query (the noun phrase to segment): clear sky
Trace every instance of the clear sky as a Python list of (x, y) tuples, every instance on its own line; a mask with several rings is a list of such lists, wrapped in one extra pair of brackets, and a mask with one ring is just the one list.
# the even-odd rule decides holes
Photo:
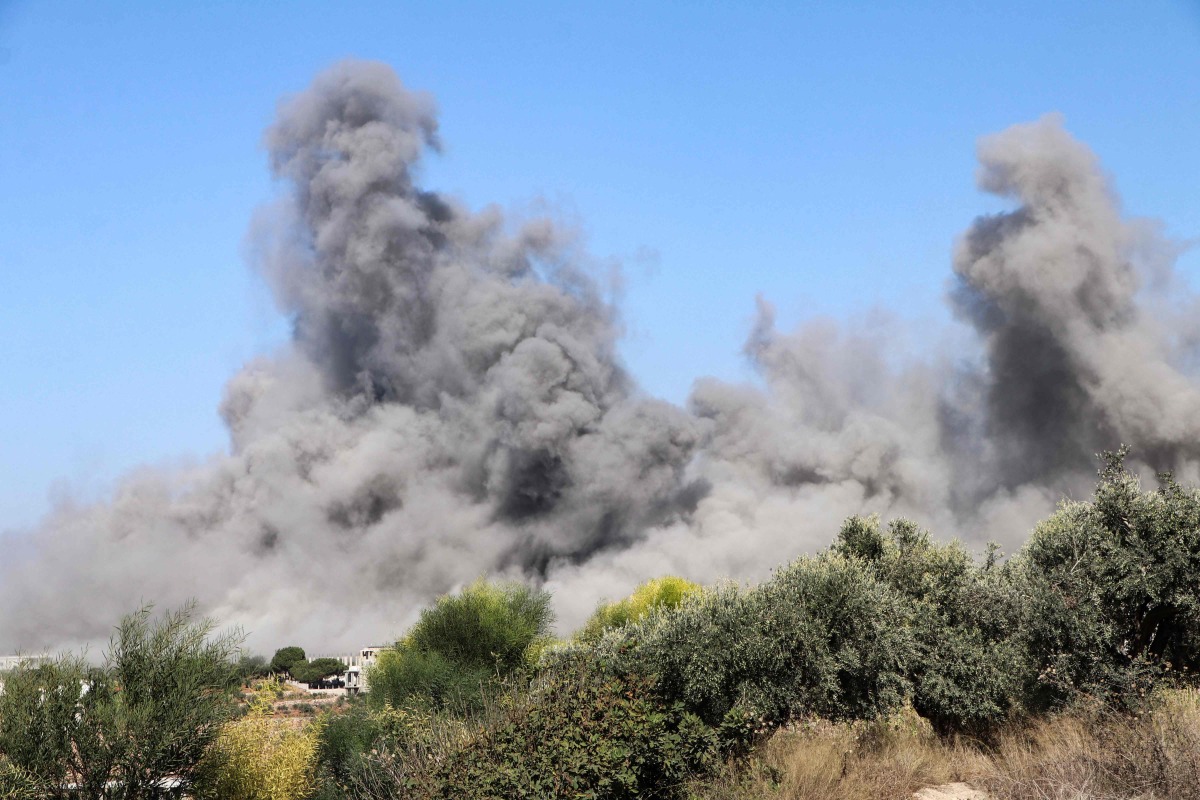
[[(56, 496), (100, 497), (120, 474), (139, 464), (203, 457), (227, 443), (216, 410), (224, 381), (247, 359), (279, 345), (288, 330), (241, 254), (250, 215), (274, 193), (259, 140), (280, 96), (303, 89), (317, 71), (346, 56), (384, 60), (411, 86), (437, 96), (446, 149), (426, 170), (426, 183), (477, 206), (495, 202), (518, 213), (546, 205), (579, 225), (598, 264), (623, 263), (624, 358), (646, 390), (681, 403), (698, 375), (748, 378), (740, 352), (759, 292), (776, 304), (787, 328), (817, 314), (850, 319), (876, 306), (936, 327), (949, 319), (942, 305), (953, 239), (974, 216), (1000, 207), (972, 185), (976, 137), (1054, 110), (1104, 159), (1131, 215), (1158, 217), (1177, 239), (1200, 238), (1200, 4), (1196, 0), (989, 2), (470, 3), (0, 2), (0, 530), (32, 525)], [(1200, 270), (1194, 251), (1180, 262), (1192, 276)]]

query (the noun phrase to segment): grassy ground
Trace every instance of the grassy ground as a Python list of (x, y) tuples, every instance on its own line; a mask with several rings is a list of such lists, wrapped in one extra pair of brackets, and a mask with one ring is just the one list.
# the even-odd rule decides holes
[(1194, 692), (1166, 693), (1154, 711), (1138, 717), (1116, 716), (1092, 710), (1081, 710), (1004, 731), (988, 748), (975, 743), (939, 739), (911, 713), (873, 724), (811, 723), (778, 733), (760, 749), (747, 768), (726, 771), (691, 788), (696, 800), (905, 800), (920, 788), (962, 781), (986, 791), (992, 800), (1200, 800), (1200, 695)]

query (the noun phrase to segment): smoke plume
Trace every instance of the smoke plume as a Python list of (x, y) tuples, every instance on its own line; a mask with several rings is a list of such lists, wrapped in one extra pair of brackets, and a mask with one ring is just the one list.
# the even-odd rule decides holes
[(285, 200), (259, 214), (253, 229), (254, 261), (295, 331), (289, 347), (245, 366), (227, 385), (221, 412), (230, 432), (230, 452), (188, 469), (140, 471), (127, 477), (108, 503), (56, 509), (30, 536), (34, 551), (0, 576), (0, 649), (54, 647), (103, 638), (114, 620), (146, 599), (173, 606), (192, 596), (221, 621), (242, 623), (263, 648), (294, 640), (319, 648), (350, 648), (395, 636), (427, 600), (485, 573), (542, 582), (556, 591), (563, 626), (578, 623), (600, 598), (620, 595), (645, 578), (671, 571), (703, 580), (726, 576), (753, 580), (784, 559), (825, 545), (845, 515), (867, 512), (911, 516), (943, 535), (1016, 544), (1060, 496), (1088, 491), (1096, 452), (1127, 442), (1136, 447), (1137, 467), (1200, 475), (1200, 386), (1191, 374), (1196, 336), (1189, 328), (1191, 297), (1172, 271), (1171, 248), (1149, 223), (1125, 220), (1096, 157), (1052, 116), (984, 138), (979, 145), (979, 187), (1015, 201), (1015, 210), (975, 220), (955, 248), (950, 307), (975, 332), (976, 349), (913, 356), (900, 350), (904, 326), (879, 312), (852, 326), (817, 320), (781, 333), (765, 300), (744, 351), (762, 378), (755, 386), (700, 379), (685, 409), (644, 396), (619, 362), (617, 315), (591, 278), (571, 232), (546, 219), (512, 223), (493, 207), (475, 211), (418, 184), (420, 161), (439, 145), (434, 104), (377, 63), (346, 62), (319, 76), (308, 90), (284, 103), (266, 137), (272, 171), (290, 190)]

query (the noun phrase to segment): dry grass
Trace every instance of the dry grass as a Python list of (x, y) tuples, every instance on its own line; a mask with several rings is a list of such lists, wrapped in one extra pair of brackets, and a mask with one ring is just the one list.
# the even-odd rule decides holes
[(885, 723), (853, 724), (810, 723), (775, 735), (748, 764), (692, 786), (694, 800), (907, 800), (920, 788), (961, 781), (986, 790), (991, 800), (1200, 800), (1200, 692), (1165, 692), (1154, 712), (1136, 718), (1084, 709), (1011, 729), (986, 751), (967, 743), (940, 740), (910, 712)]
[(866, 724), (809, 723), (773, 736), (745, 769), (731, 769), (691, 788), (695, 800), (880, 800), (908, 800), (915, 791), (927, 786), (978, 779), (987, 774), (989, 760), (972, 746), (940, 740), (913, 712), (907, 712), (885, 722)]
[(1101, 713), (1076, 713), (1038, 722), (1004, 737), (992, 757), (992, 768), (982, 783), (995, 800), (1200, 800), (1200, 695), (1193, 691), (1166, 692), (1154, 712), (1138, 717), (1117, 716)]

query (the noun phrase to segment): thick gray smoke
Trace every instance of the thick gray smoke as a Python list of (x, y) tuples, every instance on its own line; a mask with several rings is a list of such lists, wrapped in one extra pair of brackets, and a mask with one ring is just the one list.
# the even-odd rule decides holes
[(193, 596), (220, 620), (244, 624), (263, 648), (295, 640), (316, 648), (346, 648), (395, 636), (428, 599), (485, 573), (543, 581), (556, 592), (564, 626), (578, 622), (597, 601), (663, 572), (754, 579), (785, 559), (827, 544), (843, 517), (855, 513), (907, 514), (945, 535), (1016, 544), (1062, 494), (1088, 490), (1095, 452), (1129, 441), (1148, 465), (1198, 473), (1200, 388), (1187, 371), (1196, 337), (1179, 309), (1192, 302), (1171, 270), (1170, 252), (1150, 226), (1123, 220), (1095, 157), (1051, 116), (982, 140), (980, 186), (1017, 201), (1016, 211), (975, 221), (955, 250), (952, 308), (977, 331), (977, 350), (912, 358), (899, 350), (903, 326), (876, 313), (854, 328), (818, 321), (781, 334), (765, 300), (745, 351), (762, 376), (761, 387), (699, 380), (686, 410), (641, 395), (615, 355), (620, 328), (569, 234), (547, 219), (513, 225), (491, 208), (476, 213), (417, 184), (419, 161), (439, 144), (433, 102), (404, 88), (387, 66), (356, 62), (337, 65), (284, 105), (267, 137), (273, 171), (291, 189), (286, 201), (259, 216), (254, 235), (256, 264), (295, 326), (291, 347), (247, 366), (229, 382), (221, 411), (231, 434), (231, 452), (190, 469), (131, 474), (107, 504), (60, 508), (30, 535), (36, 551), (0, 576), (0, 649), (54, 647), (103, 637), (114, 620), (144, 599), (171, 606)]

